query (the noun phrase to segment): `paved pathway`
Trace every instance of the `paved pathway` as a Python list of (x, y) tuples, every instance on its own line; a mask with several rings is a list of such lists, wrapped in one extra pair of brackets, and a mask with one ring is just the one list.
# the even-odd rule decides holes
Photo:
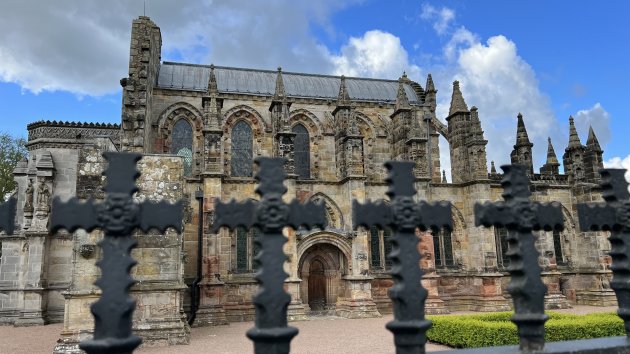
[[(292, 342), (291, 354), (309, 354), (313, 353), (338, 354), (381, 354), (394, 353), (392, 333), (385, 329), (385, 323), (392, 319), (391, 314), (380, 318), (353, 320), (331, 317), (315, 318), (309, 321), (290, 322), (291, 326), (299, 327), (300, 333)], [(168, 353), (187, 354), (213, 353), (218, 354), (245, 354), (254, 352), (252, 342), (245, 337), (245, 332), (253, 326), (252, 322), (240, 322), (225, 326), (193, 328), (191, 332), (191, 345), (140, 349), (135, 352), (142, 354), (164, 354)], [(0, 326), (0, 353), (23, 354), (50, 354), (62, 329), (61, 323), (46, 326), (24, 327)], [(557, 311), (571, 313), (610, 312), (615, 311), (617, 307), (600, 307), (576, 306), (572, 309)], [(428, 344), (428, 352), (449, 349), (443, 346)]]

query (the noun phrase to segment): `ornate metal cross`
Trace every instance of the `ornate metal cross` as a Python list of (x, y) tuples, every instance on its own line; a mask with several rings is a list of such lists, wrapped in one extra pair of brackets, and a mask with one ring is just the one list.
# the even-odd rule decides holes
[(612, 259), (611, 269), (614, 274), (610, 284), (616, 294), (619, 307), (618, 314), (624, 321), (626, 332), (630, 338), (630, 195), (624, 175), (626, 171), (625, 169), (601, 169), (600, 173), (602, 177), (601, 182), (602, 192), (605, 203), (593, 203), (581, 204), (577, 205), (581, 231), (596, 231), (601, 230), (610, 231), (609, 240), (611, 244), (610, 254)]
[(63, 228), (71, 232), (82, 228), (89, 232), (97, 228), (104, 229), (104, 237), (100, 243), (104, 256), (97, 264), (102, 270), (101, 278), (94, 283), (103, 290), (100, 299), (92, 305), (91, 310), (95, 320), (94, 339), (80, 343), (80, 347), (89, 354), (130, 353), (142, 342), (140, 338), (132, 334), (132, 315), (135, 308), (135, 302), (129, 295), (129, 289), (135, 282), (129, 272), (136, 263), (129, 254), (138, 242), (130, 235), (137, 228), (146, 232), (154, 228), (162, 232), (171, 226), (181, 233), (183, 216), (183, 205), (181, 201), (175, 204), (171, 204), (164, 201), (157, 203), (150, 202), (134, 203), (132, 196), (138, 189), (134, 183), (140, 174), (136, 169), (136, 164), (142, 157), (137, 153), (122, 153), (106, 152), (102, 155), (110, 164), (103, 173), (107, 178), (105, 187), (106, 199), (100, 204), (91, 200), (81, 202), (75, 198), (63, 203), (58, 197), (54, 199), (50, 223), (51, 233)]
[(432, 323), (424, 318), (424, 309), (428, 291), (421, 285), (422, 271), (419, 266), (421, 257), (417, 248), (419, 240), (415, 233), (416, 228), (423, 230), (445, 228), (452, 229), (451, 204), (447, 202), (428, 203), (424, 201), (417, 203), (413, 200), (416, 190), (414, 189), (413, 162), (403, 162), (389, 161), (384, 164), (389, 173), (386, 180), (389, 185), (387, 193), (392, 205), (388, 205), (383, 202), (361, 204), (353, 200), (353, 223), (355, 228), (359, 226), (369, 227), (374, 226), (391, 228), (393, 232), (391, 257), (392, 263), (391, 273), (395, 283), (389, 291), (389, 295), (392, 300), (395, 319), (385, 326), (393, 333), (397, 354), (418, 354), (425, 353), (426, 333)]
[(260, 251), (256, 258), (260, 267), (255, 277), (259, 283), (259, 290), (253, 298), (256, 313), (255, 326), (247, 332), (247, 336), (254, 342), (255, 354), (287, 354), (290, 350), (290, 341), (298, 333), (298, 329), (287, 325), (287, 308), (290, 301), (290, 295), (284, 291), (284, 281), (288, 275), (283, 268), (284, 262), (287, 258), (283, 251), (283, 244), (287, 241), (282, 232), (283, 227), (289, 226), (295, 229), (301, 226), (308, 228), (317, 227), (325, 228), (326, 222), (324, 206), (310, 202), (301, 205), (296, 199), (288, 205), (283, 202), (282, 196), (287, 190), (283, 184), (286, 174), (283, 167), (287, 159), (282, 158), (269, 158), (259, 157), (255, 161), (260, 168), (255, 178), (260, 182), (256, 192), (261, 198), (259, 204), (249, 200), (240, 204), (233, 200), (226, 204), (217, 201), (215, 205), (215, 233), (222, 225), (232, 229), (240, 226), (249, 229), (255, 227), (262, 232), (260, 239), (254, 241), (260, 244)]
[(9, 200), (4, 203), (0, 204), (0, 231), (4, 230), (7, 235), (12, 235), (14, 231), (16, 210), (17, 201), (15, 197), (11, 197)]
[(538, 263), (539, 252), (535, 249), (535, 241), (531, 231), (559, 229), (563, 229), (563, 217), (560, 204), (556, 202), (548, 203), (539, 203), (530, 201), (529, 181), (526, 174), (526, 167), (519, 165), (505, 165), (501, 167), (505, 173), (501, 182), (504, 189), (503, 196), (504, 202), (476, 204), (474, 209), (476, 226), (495, 227), (505, 227), (508, 231), (508, 255), (510, 262), (508, 269), (511, 277), (508, 287), (508, 291), (512, 296), (516, 314), (511, 318), (518, 328), (521, 350), (530, 351), (541, 350), (544, 346), (544, 324), (548, 318), (544, 313), (544, 297), (547, 290), (541, 279), (542, 270)]

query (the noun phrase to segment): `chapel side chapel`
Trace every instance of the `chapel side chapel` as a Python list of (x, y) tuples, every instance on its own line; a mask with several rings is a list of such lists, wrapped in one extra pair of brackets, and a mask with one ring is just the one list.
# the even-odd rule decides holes
[[(329, 225), (323, 230), (286, 230), (287, 289), (291, 296), (289, 319), (298, 320), (311, 313), (328, 313), (351, 318), (371, 317), (392, 312), (387, 290), (391, 286), (388, 230), (353, 228), (351, 202), (383, 199), (386, 191), (384, 162), (391, 159), (414, 161), (418, 200), (451, 201), (454, 229), (419, 233), (425, 287), (430, 291), (426, 309), (432, 314), (459, 310), (488, 311), (509, 310), (506, 229), (474, 227), (473, 207), (476, 202), (501, 200), (500, 172), (487, 170), (486, 141), (480, 122), (483, 108), (468, 107), (455, 80), (446, 125), (436, 115), (436, 90), (430, 74), (423, 86), (404, 75), (397, 80), (358, 78), (179, 63), (161, 61), (161, 29), (146, 16), (133, 20), (128, 77), (123, 78), (122, 124), (118, 125), (40, 121), (28, 125), (30, 159), (22, 161), (14, 171), (18, 186), (17, 234), (3, 237), (0, 267), (0, 323), (27, 325), (64, 321), (64, 327), (56, 353), (73, 352), (78, 341), (89, 335), (93, 321), (88, 307), (99, 295), (96, 287), (99, 231), (49, 234), (46, 228), (52, 197), (102, 198), (103, 151), (132, 151), (146, 154), (141, 161), (138, 199), (187, 200), (184, 234), (137, 233), (138, 247), (133, 253), (139, 264), (131, 271), (138, 282), (131, 290), (138, 303), (134, 316), (136, 332), (151, 343), (184, 344), (190, 340), (185, 315), (189, 305), (188, 287), (196, 275), (198, 209), (194, 193), (203, 190), (203, 277), (196, 325), (252, 320), (255, 314), (251, 299), (256, 289), (256, 230), (212, 231), (214, 201), (256, 199), (253, 160), (258, 156), (282, 156), (288, 160), (285, 200), (318, 201), (325, 205)], [(547, 160), (538, 173), (534, 172), (532, 149), (522, 114), (518, 114), (512, 162), (527, 166), (534, 201), (562, 203), (565, 231), (539, 232), (537, 242), (547, 290), (547, 308), (567, 308), (571, 304), (612, 305), (617, 302), (609, 284), (609, 245), (604, 232), (579, 232), (576, 203), (601, 200), (598, 171), (602, 166), (602, 150), (592, 129), (584, 146), (570, 117), (569, 143), (563, 155), (564, 174), (559, 172), (560, 163), (549, 139)], [(449, 141), (453, 180), (447, 181), (440, 168), (438, 137)]]

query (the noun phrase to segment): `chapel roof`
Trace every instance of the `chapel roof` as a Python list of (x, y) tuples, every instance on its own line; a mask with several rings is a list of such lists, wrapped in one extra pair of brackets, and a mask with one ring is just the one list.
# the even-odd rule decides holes
[[(215, 66), (214, 68), (219, 93), (232, 93), (267, 96), (274, 96), (278, 71)], [(296, 98), (337, 99), (342, 76), (335, 76), (288, 72), (282, 71), (283, 79), (287, 96)], [(157, 87), (163, 89), (169, 89), (195, 91), (206, 91), (208, 87), (208, 82), (211, 66), (170, 62), (163, 62), (160, 66), (158, 77)], [(395, 103), (398, 89), (398, 80), (387, 80), (379, 79), (346, 77), (346, 83), (351, 100), (390, 103)], [(410, 81), (404, 84), (404, 89), (411, 104), (422, 104)]]

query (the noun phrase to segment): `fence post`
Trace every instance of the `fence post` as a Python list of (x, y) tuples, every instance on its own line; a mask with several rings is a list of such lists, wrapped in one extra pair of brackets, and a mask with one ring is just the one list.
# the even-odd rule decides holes
[(476, 226), (495, 227), (506, 227), (508, 231), (508, 255), (510, 262), (508, 269), (511, 278), (507, 289), (513, 300), (515, 311), (512, 321), (517, 325), (520, 342), (520, 349), (528, 352), (541, 350), (544, 346), (544, 324), (548, 318), (544, 313), (544, 297), (547, 289), (541, 278), (542, 270), (538, 263), (539, 252), (536, 250), (532, 231), (539, 230), (563, 229), (563, 217), (560, 203), (539, 203), (530, 201), (531, 193), (525, 167), (520, 165), (505, 165), (501, 167), (505, 173), (501, 182), (504, 189), (503, 196), (504, 202), (476, 204), (474, 212)]
[(627, 336), (630, 337), (630, 207), (630, 195), (624, 175), (626, 171), (625, 169), (600, 169), (601, 178), (601, 184), (604, 203), (587, 203), (577, 205), (581, 231), (610, 230), (609, 240), (611, 244), (610, 254), (612, 259), (611, 269), (613, 274), (610, 284), (616, 295), (618, 304), (618, 314), (624, 321)]
[(238, 203), (233, 200), (226, 204), (217, 201), (215, 205), (215, 233), (222, 225), (232, 229), (241, 226), (247, 228), (257, 228), (263, 233), (255, 242), (259, 242), (260, 250), (255, 259), (261, 265), (255, 276), (259, 283), (259, 290), (253, 298), (256, 313), (255, 326), (246, 333), (254, 343), (255, 354), (288, 354), (290, 350), (290, 341), (298, 333), (298, 329), (287, 325), (287, 309), (291, 297), (284, 289), (284, 281), (288, 275), (284, 270), (284, 262), (287, 258), (283, 251), (283, 246), (287, 239), (282, 233), (283, 227), (290, 226), (295, 229), (301, 226), (308, 228), (317, 226), (323, 228), (326, 224), (325, 209), (323, 205), (310, 202), (301, 205), (296, 199), (287, 205), (282, 201), (282, 196), (287, 190), (283, 183), (286, 176), (284, 168), (286, 158), (271, 158), (259, 157), (254, 161), (260, 168), (255, 178), (260, 182), (256, 192), (262, 198), (259, 203), (249, 201)]
[(4, 230), (7, 235), (12, 235), (14, 231), (15, 225), (15, 218), (16, 212), (17, 200), (13, 195), (9, 200), (4, 203), (0, 203), (0, 231)]
[(102, 270), (101, 278), (94, 283), (102, 289), (101, 297), (91, 307), (95, 322), (93, 339), (81, 342), (79, 347), (89, 354), (130, 354), (141, 342), (140, 338), (132, 334), (132, 316), (135, 309), (135, 302), (129, 295), (129, 289), (135, 282), (130, 275), (130, 270), (137, 263), (131, 256), (131, 251), (138, 243), (130, 234), (137, 228), (146, 232), (154, 228), (162, 232), (171, 227), (182, 233), (183, 205), (181, 201), (176, 204), (171, 204), (164, 201), (157, 203), (146, 201), (142, 203), (134, 203), (132, 196), (138, 189), (134, 183), (140, 174), (136, 168), (136, 164), (142, 157), (137, 153), (126, 153), (104, 152), (103, 157), (110, 163), (103, 173), (107, 178), (104, 190), (106, 194), (104, 203), (96, 203), (92, 200), (81, 202), (75, 198), (63, 203), (58, 197), (53, 200), (50, 228), (52, 234), (62, 228), (72, 232), (78, 229), (84, 229), (89, 232), (97, 228), (104, 229), (104, 237), (100, 243), (104, 257), (96, 263)]
[(451, 204), (447, 202), (428, 203), (424, 201), (417, 203), (412, 199), (416, 192), (414, 188), (413, 162), (388, 161), (385, 165), (389, 172), (386, 180), (389, 186), (387, 193), (391, 202), (391, 206), (382, 202), (361, 204), (353, 200), (353, 228), (377, 226), (381, 228), (391, 228), (393, 232), (391, 257), (392, 262), (391, 273), (395, 284), (389, 291), (389, 295), (392, 300), (395, 319), (385, 326), (393, 333), (397, 354), (425, 354), (426, 332), (432, 323), (424, 318), (424, 314), (427, 291), (421, 284), (422, 274), (419, 264), (421, 257), (417, 248), (419, 240), (415, 232), (416, 227), (422, 230), (446, 227), (452, 230)]

